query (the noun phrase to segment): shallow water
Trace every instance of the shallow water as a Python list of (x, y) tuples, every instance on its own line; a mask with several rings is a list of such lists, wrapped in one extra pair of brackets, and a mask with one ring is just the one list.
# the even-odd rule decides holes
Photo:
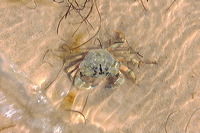
[[(116, 89), (109, 90), (104, 88), (100, 85), (89, 93), (88, 100), (83, 112), (86, 118), (86, 125), (79, 114), (73, 113), (70, 118), (66, 115), (70, 112), (64, 112), (58, 108), (59, 103), (65, 96), (70, 88), (70, 81), (67, 77), (63, 68), (57, 77), (57, 74), (62, 66), (62, 60), (49, 52), (44, 56), (47, 50), (51, 49), (55, 50), (64, 43), (69, 43), (73, 40), (72, 35), (77, 28), (78, 24), (81, 20), (76, 13), (72, 13), (69, 17), (61, 22), (59, 33), (60, 36), (68, 42), (64, 42), (57, 34), (56, 29), (60, 19), (65, 13), (67, 9), (63, 3), (59, 4), (51, 1), (37, 0), (37, 6), (32, 2), (23, 1), (27, 6), (16, 0), (3, 0), (0, 5), (1, 28), (0, 37), (1, 42), (0, 47), (0, 119), (4, 121), (0, 125), (0, 131), (5, 132), (17, 131), (21, 132), (65, 132), (69, 131), (96, 132), (168, 132), (173, 133), (192, 132), (200, 132), (200, 68), (200, 0), (181, 0), (173, 2), (173, 0), (151, 1), (143, 1), (146, 11), (143, 7), (141, 1), (126, 0), (124, 3), (119, 0), (97, 0), (97, 6), (101, 16), (101, 25), (100, 30), (95, 37), (100, 39), (103, 45), (108, 45), (110, 39), (113, 39), (114, 30), (118, 30), (124, 33), (129, 45), (143, 56), (142, 60), (147, 61), (156, 61), (158, 65), (148, 64), (144, 65), (139, 68), (135, 65), (130, 66), (134, 71), (138, 81), (137, 84), (132, 84), (131, 80), (126, 79), (124, 84)], [(81, 35), (80, 43), (85, 41), (95, 34), (99, 27), (100, 23), (98, 14), (95, 6), (88, 20), (91, 24), (93, 28), (83, 23), (81, 27), (76, 33)], [(88, 93), (81, 93), (77, 98), (72, 109), (81, 110), (84, 101)], [(94, 45), (94, 39), (88, 42), (84, 47), (88, 48)], [(55, 78), (55, 82), (51, 83)], [(45, 90), (50, 85), (47, 91)]]

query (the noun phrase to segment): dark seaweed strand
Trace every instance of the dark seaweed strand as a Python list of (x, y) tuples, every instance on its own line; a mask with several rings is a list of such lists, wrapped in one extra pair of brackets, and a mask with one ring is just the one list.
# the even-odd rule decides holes
[(78, 48), (84, 45), (90, 41), (99, 33), (101, 26), (101, 17), (100, 13), (96, 4), (96, 2), (94, 2), (94, 4), (96, 8), (97, 12), (99, 16), (100, 22), (99, 27), (96, 33), (89, 39), (85, 42), (78, 46), (70, 49), (71, 50), (77, 49)]
[[(86, 24), (87, 25), (88, 24), (94, 29), (93, 27), (87, 19), (89, 16), (92, 10), (93, 6), (93, 4), (90, 9), (90, 10), (86, 16), (87, 17), (83, 17), (81, 13), (79, 12), (85, 8), (86, 4), (88, 1), (89, 0), (86, 0), (81, 8), (76, 8), (73, 4), (73, 3), (68, 0), (68, 3), (67, 4), (69, 5), (65, 6), (69, 8), (68, 9), (66, 13), (64, 13), (66, 14), (62, 16), (58, 24), (57, 29), (57, 34), (61, 39), (62, 40), (66, 42), (67, 42), (66, 40), (62, 38), (59, 34), (59, 30), (60, 26), (61, 23), (64, 18), (65, 18), (66, 20), (67, 16), (71, 13), (69, 12), (73, 10), (81, 16), (83, 20), (81, 21), (78, 27), (74, 33), (72, 34), (72, 38), (74, 35), (78, 30), (84, 21)], [(74, 2), (77, 4), (78, 4), (76, 1)]]

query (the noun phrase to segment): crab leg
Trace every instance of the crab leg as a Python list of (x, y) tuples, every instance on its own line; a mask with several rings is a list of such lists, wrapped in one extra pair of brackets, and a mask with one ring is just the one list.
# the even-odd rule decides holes
[(129, 54), (130, 52), (131, 51), (129, 47), (119, 47), (113, 50), (115, 51), (113, 52), (118, 51), (116, 52), (121, 51), (125, 51), (127, 54), (127, 50)]
[(66, 60), (67, 58), (70, 62), (70, 60), (74, 60), (78, 58), (83, 57), (87, 54), (87, 50), (86, 52), (82, 52), (77, 54), (72, 54), (68, 56), (65, 57)]
[(74, 75), (74, 77), (75, 77), (79, 67), (80, 63), (80, 62), (76, 64), (74, 68), (69, 70), (69, 68), (67, 74), (70, 79), (74, 78), (73, 77), (72, 72), (73, 74), (75, 70), (76, 71)]
[(136, 77), (133, 71), (127, 67), (123, 65), (121, 65), (120, 70), (121, 70), (125, 72), (136, 82)]
[(79, 63), (85, 58), (83, 57), (80, 58), (74, 61), (69, 63), (69, 65), (67, 65), (65, 69), (68, 70), (69, 73), (70, 69), (72, 69), (74, 65), (77, 66), (77, 64), (81, 64)]
[(108, 48), (108, 51), (112, 51), (119, 47), (124, 43), (122, 42), (118, 42), (112, 45)]
[(116, 50), (114, 49), (121, 47), (119, 46), (123, 46), (121, 45), (126, 41), (125, 36), (123, 33), (117, 30), (115, 30), (116, 36), (115, 34), (117, 41), (107, 49), (109, 50), (107, 51), (111, 51)]
[[(140, 65), (149, 64), (157, 64), (157, 62), (155, 61), (146, 61), (144, 62), (140, 60), (139, 61), (137, 60), (133, 57), (118, 57), (117, 59), (122, 62), (129, 62), (130, 61), (136, 64), (138, 64), (138, 67), (140, 67)], [(139, 59), (140, 59), (140, 58), (139, 57)]]
[(123, 56), (127, 55), (134, 54), (138, 56), (143, 57), (143, 56), (139, 54), (140, 53), (133, 50), (130, 50), (130, 48), (128, 49), (115, 49), (115, 51), (113, 51), (113, 54), (117, 56)]
[[(75, 59), (75, 61), (70, 62), (70, 63), (66, 68), (66, 69), (68, 73), (69, 78), (71, 74), (79, 67), (80, 63), (84, 58), (86, 54), (85, 52), (84, 54), (83, 53), (79, 54), (76, 54), (78, 55), (73, 58), (77, 58), (76, 57), (81, 55), (82, 56), (77, 59)], [(69, 60), (74, 60), (72, 58)], [(74, 65), (75, 65), (75, 66), (74, 67)], [(72, 77), (72, 76), (71, 75), (71, 77)]]
[(136, 64), (141, 65), (139, 64), (144, 64), (144, 62), (136, 60), (135, 58), (131, 57), (118, 57), (117, 59), (122, 62), (129, 62), (130, 61)]

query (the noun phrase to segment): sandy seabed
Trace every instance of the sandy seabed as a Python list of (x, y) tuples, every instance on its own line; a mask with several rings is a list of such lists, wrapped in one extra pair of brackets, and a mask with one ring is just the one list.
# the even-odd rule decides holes
[[(145, 1), (135, 0), (96, 0), (90, 15), (75, 34), (83, 36), (79, 43), (83, 43), (94, 35), (96, 36), (83, 46), (87, 48), (94, 45), (95, 37), (101, 40), (102, 45), (107, 44), (111, 41), (115, 30), (119, 30), (124, 34), (129, 45), (143, 56), (141, 60), (148, 61), (156, 61), (157, 65), (151, 64), (145, 64), (139, 68), (135, 65), (131, 66), (137, 78), (137, 84), (134, 84), (129, 80), (125, 78), (125, 83), (116, 89), (105, 89), (101, 85), (97, 87), (89, 93), (79, 93), (73, 106), (73, 110), (81, 110), (84, 100), (88, 96), (87, 104), (82, 112), (87, 120), (85, 124), (82, 117), (79, 113), (62, 111), (58, 106), (70, 89), (70, 81), (67, 77), (64, 69), (57, 75), (62, 65), (62, 60), (47, 51), (52, 50), (56, 51), (61, 44), (67, 44), (74, 40), (72, 36), (82, 18), (76, 12), (72, 12), (68, 17), (61, 22), (59, 32), (60, 38), (57, 34), (57, 26), (61, 18), (66, 12), (68, 8), (65, 3), (57, 3), (50, 0), (38, 0), (34, 1), (2, 0), (0, 4), (0, 16), (1, 20), (0, 27), (1, 28), (0, 37), (0, 132), (7, 132), (92, 132), (90, 133), (98, 132), (153, 133), (195, 133), (200, 132), (200, 7), (200, 0), (162, 0), (158, 1), (154, 0)], [(91, 9), (87, 7), (80, 13), (86, 14)], [(51, 85), (46, 91), (44, 88)], [(91, 6), (92, 1), (88, 2)], [(98, 10), (100, 14), (101, 20), (99, 17)], [(55, 78), (55, 82), (51, 83)]]

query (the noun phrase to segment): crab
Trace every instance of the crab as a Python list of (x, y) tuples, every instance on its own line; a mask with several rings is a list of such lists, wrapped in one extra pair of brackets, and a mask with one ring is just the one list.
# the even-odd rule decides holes
[[(84, 109), (87, 102), (87, 101), (88, 96), (85, 101), (84, 99), (83, 105), (83, 109), (80, 111), (74, 110), (72, 107), (76, 98), (76, 96), (80, 93), (85, 90), (89, 90), (96, 87), (102, 80), (106, 79), (107, 81), (105, 88), (108, 89), (116, 88), (123, 84), (125, 80), (124, 75), (128, 77), (136, 83), (137, 83), (135, 74), (134, 73), (130, 68), (125, 65), (126, 63), (130, 62), (134, 63), (138, 65), (144, 64), (139, 57), (139, 56), (143, 57), (138, 52), (134, 52), (130, 47), (125, 47), (125, 41), (126, 41), (124, 36), (121, 32), (117, 31), (116, 30), (116, 35), (117, 41), (113, 43), (113, 44), (106, 48), (102, 48), (101, 42), (100, 44), (101, 48), (94, 48), (90, 50), (86, 49), (82, 49), (81, 53), (78, 49), (74, 48), (74, 49), (78, 50), (79, 53), (75, 53), (65, 57), (69, 62), (71, 61), (66, 68), (68, 76), (72, 81), (72, 85), (68, 93), (59, 106), (67, 111), (78, 113), (83, 117), (83, 121), (86, 121), (85, 118), (84, 114), (82, 113)], [(139, 60), (135, 59), (133, 55), (135, 54)], [(78, 44), (74, 43), (71, 43), (76, 46)], [(77, 38), (76, 41), (78, 40)]]
[[(124, 77), (123, 73), (126, 73), (135, 83), (136, 81), (136, 77), (134, 73), (129, 67), (125, 66), (122, 62), (130, 62), (135, 63), (139, 65), (140, 64), (144, 62), (136, 60), (132, 55), (135, 53), (129, 48), (122, 47), (125, 41), (125, 39), (119, 31), (116, 31), (119, 41), (116, 42), (107, 48), (106, 49), (100, 48), (89, 50), (87, 50), (81, 53), (75, 55), (71, 55), (72, 59), (81, 56), (81, 57), (77, 59), (76, 64), (73, 70), (68, 70), (68, 73), (73, 81), (73, 85), (77, 87), (79, 89), (90, 89), (95, 87), (96, 86), (95, 81), (100, 81), (105, 78), (112, 82), (107, 85), (106, 88), (115, 88), (123, 84), (124, 82)], [(74, 75), (71, 74), (74, 73)]]

